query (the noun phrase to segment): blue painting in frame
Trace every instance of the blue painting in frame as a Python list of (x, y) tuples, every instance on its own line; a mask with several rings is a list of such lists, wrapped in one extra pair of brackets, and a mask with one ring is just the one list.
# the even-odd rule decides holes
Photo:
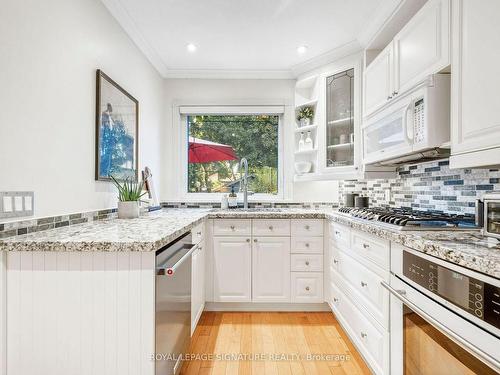
[(119, 180), (130, 180), (137, 181), (138, 175), (138, 101), (108, 76), (100, 70), (96, 71), (96, 153), (95, 180), (110, 181), (112, 176)]

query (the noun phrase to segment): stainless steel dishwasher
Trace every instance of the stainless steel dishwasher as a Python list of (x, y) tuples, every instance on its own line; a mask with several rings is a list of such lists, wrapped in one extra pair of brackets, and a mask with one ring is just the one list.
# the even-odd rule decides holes
[(197, 247), (191, 243), (192, 237), (190, 231), (156, 252), (156, 260), (155, 325), (155, 348), (156, 356), (155, 375), (170, 375), (179, 373), (182, 363), (182, 355), (186, 352), (190, 339), (191, 317), (191, 254)]

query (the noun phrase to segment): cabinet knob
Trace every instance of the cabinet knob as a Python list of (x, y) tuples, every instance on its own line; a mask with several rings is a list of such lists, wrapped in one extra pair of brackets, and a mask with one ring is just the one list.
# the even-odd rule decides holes
[(198, 234), (196, 235), (200, 235), (201, 237), (202, 232), (200, 231), (196, 233)]
[(388, 96), (387, 99), (387, 100), (391, 100), (392, 98), (392, 96)]
[(370, 246), (369, 244), (363, 243), (363, 248), (367, 249), (371, 247)]
[(336, 235), (340, 235), (340, 232), (336, 230), (335, 233)]
[(394, 96), (398, 95), (398, 91), (394, 91), (392, 94), (392, 96)]
[(305, 264), (307, 266), (309, 266), (309, 261), (306, 261)]
[(362, 287), (366, 287), (367, 285), (367, 283), (366, 283), (362, 281), (361, 280), (361, 285)]
[(367, 334), (363, 332), (360, 333), (362, 338), (366, 338), (367, 336)]
[(335, 303), (339, 302), (339, 299), (335, 297), (334, 296), (333, 300)]
[(308, 286), (304, 288), (306, 289), (304, 290), (309, 291), (310, 289), (310, 287)]
[(250, 239), (248, 238), (247, 237), (246, 242), (250, 242)]
[(270, 227), (269, 225), (269, 230), (273, 231), (272, 230), (274, 229), (272, 225)]
[(231, 224), (230, 229), (234, 231), (235, 230), (235, 226), (233, 224), (232, 226)]
[(339, 261), (335, 259), (333, 260), (334, 264), (338, 264), (339, 262)]
[(255, 244), (257, 242), (259, 241), (256, 239), (254, 239)]
[(306, 225), (305, 228), (306, 230), (310, 230), (310, 226), (308, 225)]
[(305, 243), (305, 247), (309, 248), (310, 244), (309, 246), (309, 243)]

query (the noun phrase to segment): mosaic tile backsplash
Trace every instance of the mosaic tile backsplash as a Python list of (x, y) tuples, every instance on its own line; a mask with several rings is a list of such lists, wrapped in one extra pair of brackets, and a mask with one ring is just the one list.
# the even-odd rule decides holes
[(452, 213), (462, 213), (475, 214), (475, 200), (482, 197), (485, 192), (495, 190), (500, 190), (500, 171), (496, 169), (450, 169), (448, 159), (415, 165), (404, 166), (398, 169), (396, 179), (348, 181), (339, 182), (340, 205), (343, 205), (345, 193), (359, 193), (370, 198), (370, 206), (397, 207), (405, 207), (423, 210), (435, 210)]

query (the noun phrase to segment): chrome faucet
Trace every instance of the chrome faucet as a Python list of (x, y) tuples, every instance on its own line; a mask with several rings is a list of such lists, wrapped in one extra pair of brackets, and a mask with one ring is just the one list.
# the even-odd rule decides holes
[(246, 211), (248, 208), (248, 162), (246, 158), (242, 158), (240, 161), (239, 167), (240, 171), (240, 176), (241, 176), (241, 171), (242, 166), (244, 166), (244, 173), (242, 177), (241, 177), (240, 178), (240, 192), (243, 192), (243, 207)]

